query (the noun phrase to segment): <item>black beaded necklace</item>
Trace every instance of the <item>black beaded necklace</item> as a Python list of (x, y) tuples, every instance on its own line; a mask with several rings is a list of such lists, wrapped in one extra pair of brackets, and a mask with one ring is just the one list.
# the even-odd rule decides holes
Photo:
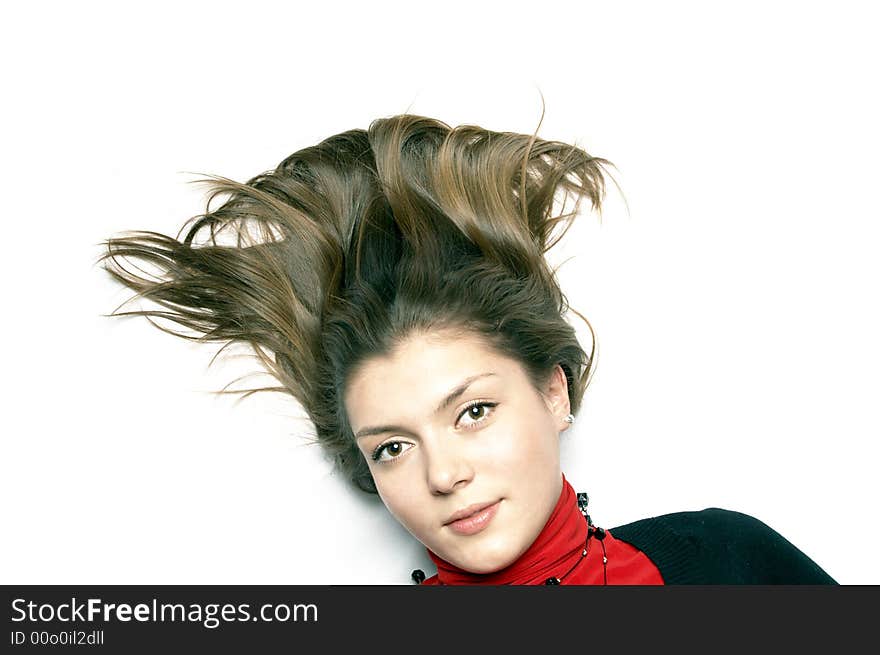
[(575, 563), (566, 573), (559, 577), (550, 577), (545, 581), (544, 585), (560, 585), (562, 580), (575, 570), (580, 563), (585, 560), (589, 551), (590, 541), (594, 536), (601, 544), (603, 551), (603, 584), (607, 586), (607, 555), (604, 542), (605, 536), (605, 531), (600, 527), (594, 526), (587, 510), (589, 498), (587, 493), (577, 493), (577, 501), (579, 509), (584, 517), (587, 524), (587, 535), (581, 556)]

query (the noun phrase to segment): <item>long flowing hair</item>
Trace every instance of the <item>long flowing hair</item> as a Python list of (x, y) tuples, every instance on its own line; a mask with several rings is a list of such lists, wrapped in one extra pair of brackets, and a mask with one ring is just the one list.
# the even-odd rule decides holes
[[(219, 176), (205, 176), (210, 189), (205, 212), (187, 220), (175, 238), (151, 231), (128, 231), (102, 242), (103, 253), (97, 260), (114, 278), (137, 293), (132, 297), (154, 302), (163, 308), (113, 312), (107, 316), (143, 315), (161, 330), (199, 342), (246, 343), (279, 386), (219, 392), (244, 394), (273, 391), (291, 394), (301, 405), (316, 428), (316, 439), (347, 478), (365, 492), (377, 492), (366, 462), (355, 444), (342, 399), (347, 380), (367, 358), (388, 354), (410, 334), (440, 329), (466, 331), (522, 365), (538, 390), (559, 363), (566, 374), (572, 413), (577, 413), (594, 368), (595, 336), (588, 320), (570, 306), (544, 256), (566, 233), (586, 197), (601, 217), (607, 160), (591, 156), (578, 146), (519, 133), (493, 131), (474, 125), (450, 126), (437, 119), (408, 114), (373, 120), (367, 129), (351, 129), (293, 153), (272, 170), (241, 183)], [(594, 339), (588, 355), (565, 316), (570, 309), (586, 323)], [(160, 325), (152, 317), (166, 319), (193, 331), (189, 334)], [(574, 197), (573, 209), (552, 215), (562, 196), (562, 208)]]

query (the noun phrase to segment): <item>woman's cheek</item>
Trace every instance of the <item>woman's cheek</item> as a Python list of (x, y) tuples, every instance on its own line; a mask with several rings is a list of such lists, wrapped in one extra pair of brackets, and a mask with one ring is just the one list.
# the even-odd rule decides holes
[(537, 427), (530, 426), (515, 428), (499, 426), (487, 444), (487, 456), (491, 456), (491, 461), (498, 463), (504, 462), (508, 467), (530, 461), (537, 455), (541, 454), (541, 440), (534, 436), (537, 432)]
[(416, 527), (414, 523), (420, 514), (418, 505), (415, 501), (416, 495), (412, 493), (412, 482), (407, 483), (406, 476), (397, 476), (391, 475), (385, 476), (375, 475), (378, 494), (388, 510), (397, 521), (407, 527)]

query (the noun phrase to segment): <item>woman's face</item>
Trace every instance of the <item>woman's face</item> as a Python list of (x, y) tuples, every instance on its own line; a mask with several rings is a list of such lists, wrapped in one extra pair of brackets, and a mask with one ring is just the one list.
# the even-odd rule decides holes
[(353, 375), (344, 395), (347, 413), (359, 447), (368, 462), (380, 497), (394, 517), (416, 538), (441, 558), (469, 572), (482, 573), (494, 572), (514, 562), (530, 546), (545, 525), (561, 493), (561, 472), (559, 460), (559, 433), (568, 427), (569, 399), (564, 373), (558, 365), (542, 396), (532, 385), (520, 363), (496, 352), (471, 333), (435, 332), (411, 336), (389, 356), (368, 359)]

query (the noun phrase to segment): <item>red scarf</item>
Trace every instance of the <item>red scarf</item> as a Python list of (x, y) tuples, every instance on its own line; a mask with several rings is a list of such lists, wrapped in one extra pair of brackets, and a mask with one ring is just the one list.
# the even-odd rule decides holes
[[(606, 573), (603, 566), (603, 555), (607, 557), (607, 584), (630, 585), (664, 584), (659, 571), (646, 555), (628, 543), (616, 539), (606, 529), (604, 541), (593, 536), (589, 541), (587, 557), (581, 557), (587, 537), (587, 523), (577, 504), (576, 493), (563, 474), (562, 493), (550, 517), (536, 539), (520, 558), (504, 569), (489, 574), (479, 574), (467, 572), (444, 560), (427, 548), (428, 554), (437, 567), (437, 574), (425, 580), (422, 584), (468, 585), (542, 585), (550, 577), (563, 578), (560, 584), (604, 584)], [(574, 570), (565, 575), (573, 566)]]

